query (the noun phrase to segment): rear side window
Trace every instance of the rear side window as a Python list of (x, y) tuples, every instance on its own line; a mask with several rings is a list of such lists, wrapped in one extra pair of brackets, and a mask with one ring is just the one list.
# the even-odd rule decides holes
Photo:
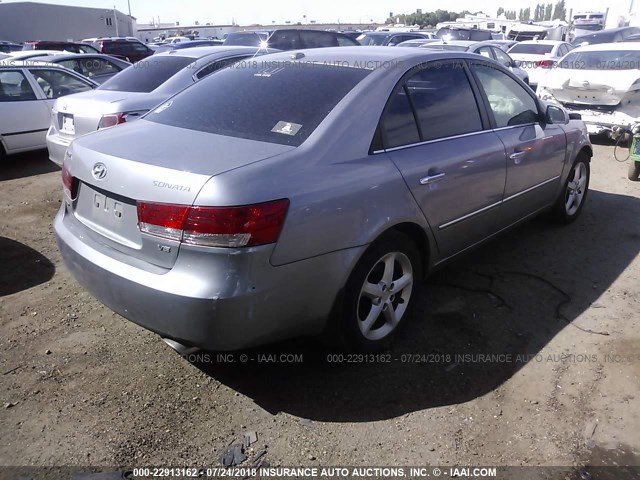
[(129, 92), (151, 92), (157, 88), (183, 68), (194, 62), (194, 58), (177, 56), (158, 56), (154, 55), (140, 61), (111, 78), (99, 87), (100, 90), (105, 90)]
[(218, 70), (219, 70), (235, 63), (244, 58), (248, 58), (245, 56), (237, 56), (239, 57), (234, 57), (220, 60), (212, 62), (206, 66), (196, 73), (196, 78), (199, 80)]
[(293, 30), (294, 31), (277, 31), (272, 34), (268, 41), (270, 49), (271, 48), (282, 50), (292, 50), (302, 48), (299, 35), (297, 31)]
[(266, 39), (255, 33), (230, 33), (227, 37), (224, 42), (225, 45), (248, 46), (260, 46), (261, 41)]
[(304, 142), (331, 111), (370, 71), (365, 69), (313, 64), (242, 61), (204, 79), (183, 91), (151, 112), (144, 119), (162, 124), (223, 135), (286, 145), (297, 146)]
[(503, 72), (487, 65), (473, 64), (472, 68), (476, 74), (488, 100), (495, 119), (497, 128), (535, 123), (538, 119), (538, 111), (536, 102), (532, 96), (528, 94), (526, 90), (512, 78)]
[(38, 69), (29, 71), (33, 75), (47, 97), (47, 98), (54, 99), (67, 95), (90, 90), (93, 88), (91, 85), (68, 73), (60, 70)]
[(390, 148), (418, 143), (420, 138), (414, 114), (409, 101), (407, 92), (404, 86), (391, 98), (388, 106), (382, 121), (382, 127), (384, 134), (384, 144), (385, 148)]
[(423, 141), (455, 136), (482, 130), (481, 118), (469, 80), (463, 66), (457, 63), (431, 63), (410, 78), (406, 84), (418, 121)]

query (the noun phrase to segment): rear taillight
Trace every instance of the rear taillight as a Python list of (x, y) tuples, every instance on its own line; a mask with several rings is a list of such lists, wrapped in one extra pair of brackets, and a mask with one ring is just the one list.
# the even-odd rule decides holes
[(137, 207), (140, 232), (152, 235), (196, 245), (220, 247), (240, 247), (261, 245), (276, 242), (282, 228), (290, 202), (284, 199), (275, 201), (245, 206), (223, 207), (207, 207), (138, 202)]
[(554, 63), (552, 60), (541, 60), (543, 61), (538, 61), (535, 63), (537, 67), (545, 68), (549, 68), (553, 67)]
[(61, 174), (62, 174), (63, 190), (65, 195), (69, 198), (73, 200), (75, 196), (76, 192), (76, 183), (74, 177), (70, 173), (65, 162), (63, 162)]
[(118, 113), (116, 114), (111, 114), (103, 115), (100, 120), (98, 127), (98, 129), (106, 128), (118, 125), (126, 122), (125, 113)]

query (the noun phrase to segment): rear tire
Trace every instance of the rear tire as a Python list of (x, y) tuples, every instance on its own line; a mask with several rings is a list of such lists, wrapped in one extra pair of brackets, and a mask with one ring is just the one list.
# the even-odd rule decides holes
[(410, 238), (400, 232), (389, 232), (372, 244), (359, 261), (350, 276), (345, 289), (340, 326), (343, 334), (342, 345), (363, 352), (378, 352), (384, 350), (392, 341), (399, 328), (411, 315), (411, 310), (415, 302), (413, 298), (417, 289), (415, 284), (422, 276), (421, 256), (418, 248)]
[(629, 180), (634, 181), (639, 181), (640, 179), (640, 162), (639, 162), (632, 160), (629, 166), (628, 171), (628, 176)]
[(585, 203), (587, 198), (590, 175), (589, 157), (583, 153), (579, 153), (571, 168), (569, 175), (557, 200), (550, 213), (551, 219), (557, 223), (568, 224), (574, 221), (579, 215)]

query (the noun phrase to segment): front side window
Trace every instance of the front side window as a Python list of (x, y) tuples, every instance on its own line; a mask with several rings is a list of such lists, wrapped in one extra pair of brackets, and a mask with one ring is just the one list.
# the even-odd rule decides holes
[(410, 99), (415, 111), (423, 141), (455, 136), (482, 130), (482, 124), (477, 104), (468, 77), (461, 63), (431, 63), (410, 78), (406, 84)]
[(289, 31), (277, 31), (272, 34), (268, 41), (270, 49), (271, 48), (282, 50), (292, 50), (296, 49), (301, 48), (301, 44), (299, 36), (297, 31), (293, 30)]
[(17, 70), (4, 70), (0, 72), (0, 102), (4, 102), (27, 101), (36, 100), (36, 96), (33, 90), (24, 74)]
[(481, 87), (485, 93), (498, 128), (535, 123), (539, 118), (537, 104), (534, 98), (519, 84), (507, 74), (490, 66), (481, 64), (473, 64), (472, 68), (478, 78)]
[(317, 32), (304, 32), (300, 34), (304, 43), (304, 48), (318, 48), (327, 47), (338, 46), (336, 39), (331, 35), (324, 32), (319, 31)]
[(145, 120), (172, 126), (216, 134), (285, 145), (300, 146), (339, 102), (361, 81), (369, 74), (371, 70), (324, 65), (274, 62), (263, 62), (246, 60), (220, 71), (201, 80), (158, 107), (146, 116)]
[(497, 61), (501, 64), (506, 67), (510, 67), (512, 64), (512, 59), (505, 53), (500, 49), (498, 48), (492, 48), (492, 50), (495, 56)]
[(55, 99), (67, 95), (87, 91), (92, 89), (91, 85), (68, 73), (60, 70), (38, 69), (29, 71), (36, 79), (48, 99)]

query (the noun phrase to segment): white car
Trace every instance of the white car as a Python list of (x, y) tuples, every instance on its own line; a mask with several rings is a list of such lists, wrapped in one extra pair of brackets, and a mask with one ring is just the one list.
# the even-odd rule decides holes
[(531, 40), (529, 41), (523, 41), (516, 44), (508, 50), (509, 55), (520, 67), (528, 72), (529, 76), (529, 83), (535, 91), (540, 79), (549, 69), (553, 68), (554, 63), (572, 50), (574, 46), (567, 42), (551, 40)]
[(172, 44), (186, 42), (191, 41), (191, 39), (187, 37), (180, 36), (177, 36), (173, 37), (169, 37), (165, 40), (164, 44)]
[(640, 44), (634, 42), (624, 43), (597, 44), (576, 48), (557, 63), (556, 67), (543, 76), (538, 86), (537, 94), (543, 101), (561, 104), (568, 110), (579, 113), (586, 125), (590, 134), (611, 133), (616, 126), (628, 126), (636, 122), (640, 115)]
[(98, 84), (75, 72), (59, 65), (44, 62), (4, 60), (0, 62), (0, 159), (10, 154), (46, 148), (46, 134), (51, 122), (51, 109), (56, 99), (62, 96), (94, 89)]
[(73, 52), (62, 51), (58, 50), (21, 50), (0, 55), (0, 60), (18, 60), (16, 61), (26, 60), (38, 57), (50, 56), (55, 55), (66, 55), (73, 54)]

